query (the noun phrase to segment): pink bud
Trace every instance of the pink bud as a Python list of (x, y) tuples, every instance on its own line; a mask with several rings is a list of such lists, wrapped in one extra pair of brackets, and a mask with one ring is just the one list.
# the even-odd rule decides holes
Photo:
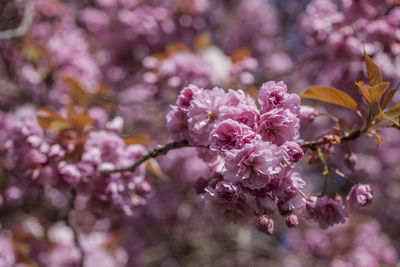
[(343, 204), (343, 198), (339, 195), (337, 194), (335, 197), (335, 201), (341, 204)]
[(294, 214), (292, 214), (286, 217), (286, 223), (289, 228), (293, 228), (298, 226), (299, 222), (298, 217)]
[(269, 235), (272, 235), (274, 230), (274, 221), (266, 216), (265, 215), (260, 217), (256, 223), (256, 228), (260, 231)]

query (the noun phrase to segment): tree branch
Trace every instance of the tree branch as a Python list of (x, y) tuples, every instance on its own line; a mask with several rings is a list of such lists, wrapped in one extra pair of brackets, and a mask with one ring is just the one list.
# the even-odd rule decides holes
[(85, 265), (85, 254), (80, 242), (79, 239), (78, 233), (76, 229), (72, 224), (70, 218), (69, 212), (74, 209), (75, 201), (77, 194), (75, 190), (72, 191), (72, 196), (69, 207), (67, 213), (67, 214), (64, 219), (65, 222), (68, 227), (72, 230), (73, 234), (74, 243), (79, 252), (80, 255), (79, 264), (80, 267), (84, 267)]
[(166, 155), (169, 151), (185, 147), (199, 147), (208, 148), (208, 146), (198, 146), (189, 144), (188, 141), (184, 140), (186, 141), (176, 142), (170, 143), (163, 146), (158, 146), (140, 159), (132, 165), (128, 167), (124, 168), (118, 168), (116, 169), (103, 171), (102, 173), (107, 174), (112, 173), (125, 172), (127, 171), (134, 172), (138, 166), (139, 166), (146, 161), (152, 158), (155, 158), (161, 155)]
[[(323, 145), (329, 143), (329, 140), (327, 140), (323, 138), (318, 138), (320, 139), (309, 141), (305, 141), (305, 142), (300, 144), (301, 147), (313, 149), (313, 150), (318, 146)], [(363, 132), (359, 130), (355, 130), (357, 131), (354, 131), (349, 134), (342, 136), (340, 139), (341, 142), (352, 141), (356, 139), (362, 135), (363, 133)]]
[(276, 80), (286, 76), (288, 76), (292, 74), (318, 59), (323, 57), (323, 55), (321, 54), (318, 54), (314, 55), (306, 56), (293, 63), (292, 67), (289, 69), (281, 73), (268, 77), (267, 76), (267, 80)]
[(25, 7), (24, 14), (23, 18), (20, 24), (17, 28), (8, 30), (0, 31), (0, 40), (6, 40), (14, 38), (17, 38), (25, 35), (28, 31), (34, 18), (35, 11), (35, 7), (33, 1), (31, 0), (32, 1), (28, 1)]
[[(166, 155), (169, 151), (181, 148), (188, 147), (209, 148), (209, 146), (195, 145), (191, 145), (188, 141), (184, 140), (186, 141), (174, 142), (162, 146), (158, 146), (142, 157), (136, 162), (132, 165), (128, 167), (112, 169), (113, 170), (105, 170), (100, 173), (106, 174), (126, 172), (133, 172), (143, 163), (152, 158), (155, 158), (161, 155)], [(299, 145), (304, 148), (316, 149), (316, 147), (329, 143), (329, 141), (320, 137), (319, 139), (310, 141), (306, 141)], [(349, 134), (345, 135), (340, 138), (341, 142), (351, 141), (356, 139), (364, 133), (359, 130), (357, 130)]]
[[(160, 145), (155, 148), (145, 155), (143, 156), (136, 162), (132, 165), (128, 167), (112, 169), (113, 170), (104, 170), (100, 173), (106, 174), (126, 172), (133, 172), (143, 163), (152, 158), (155, 158), (161, 155), (166, 155), (169, 151), (177, 149), (186, 147), (209, 148), (209, 146), (201, 145), (191, 145), (188, 141), (184, 140), (179, 142), (174, 142), (164, 145)], [(329, 140), (322, 138), (318, 139), (298, 144), (303, 148), (309, 148), (315, 150), (318, 146), (323, 145), (329, 143)], [(341, 137), (340, 140), (342, 142), (351, 141), (356, 139), (365, 133), (365, 131), (356, 130), (352, 132)]]

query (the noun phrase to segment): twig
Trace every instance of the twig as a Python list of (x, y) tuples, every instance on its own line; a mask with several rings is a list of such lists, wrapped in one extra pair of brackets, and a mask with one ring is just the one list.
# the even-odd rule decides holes
[(334, 168), (330, 168), (330, 170), (331, 170), (340, 177), (345, 179), (352, 183), (352, 184), (356, 184), (356, 182), (346, 175), (339, 170), (340, 169)]
[(319, 112), (315, 112), (315, 116), (323, 116), (327, 117), (336, 123), (339, 123), (339, 119), (332, 115), (328, 113)]
[[(127, 167), (122, 168), (118, 168), (110, 170), (104, 170), (100, 172), (104, 174), (127, 172), (134, 172), (138, 166), (150, 159), (155, 158), (161, 155), (166, 155), (169, 151), (185, 147), (209, 148), (208, 146), (200, 145), (193, 145), (188, 143), (190, 142), (186, 141), (176, 142), (171, 143), (161, 146), (159, 146), (152, 150), (147, 154), (145, 155), (132, 165)], [(302, 147), (307, 147), (311, 149), (315, 150), (317, 146), (325, 144), (329, 142), (329, 141), (321, 138), (316, 140), (311, 141), (307, 141), (299, 145)], [(341, 142), (354, 140), (363, 134), (358, 130), (350, 134), (346, 135), (341, 138)]]
[(324, 181), (323, 190), (321, 194), (321, 196), (325, 195), (327, 190), (327, 180), (329, 173), (329, 168), (320, 150), (318, 149), (314, 151), (314, 152), (320, 160), (323, 165), (323, 173)]
[(0, 40), (7, 40), (9, 39), (21, 37), (25, 35), (28, 31), (34, 18), (35, 11), (35, 7), (33, 1), (28, 1), (25, 7), (24, 14), (23, 18), (20, 24), (17, 28), (8, 30), (0, 31)]
[[(309, 141), (305, 141), (305, 142), (300, 144), (301, 147), (313, 149), (313, 150), (317, 148), (315, 147), (329, 143), (329, 140), (328, 140), (321, 138), (320, 139)], [(352, 141), (364, 134), (364, 131), (356, 130), (356, 131), (349, 133), (351, 134), (346, 134), (340, 138), (340, 140), (341, 142)]]
[(294, 73), (302, 68), (307, 65), (314, 61), (323, 56), (322, 54), (319, 54), (315, 55), (307, 56), (295, 62), (291, 68), (284, 72), (267, 78), (270, 80), (276, 80), (286, 76), (288, 76)]
[(107, 174), (112, 173), (125, 172), (127, 171), (134, 172), (138, 166), (139, 166), (146, 161), (152, 158), (155, 158), (161, 155), (166, 155), (169, 151), (185, 147), (197, 147), (208, 148), (208, 146), (198, 146), (189, 144), (189, 142), (185, 140), (186, 141), (176, 142), (170, 143), (163, 146), (159, 146), (152, 150), (147, 154), (145, 155), (139, 160), (132, 165), (128, 167), (124, 168), (119, 168), (111, 170), (106, 170), (101, 173)]
[[(104, 170), (100, 172), (105, 174), (125, 172), (129, 171), (130, 172), (134, 172), (138, 166), (150, 159), (155, 158), (161, 155), (166, 155), (169, 151), (185, 147), (209, 148), (209, 146), (201, 145), (191, 145), (188, 141), (184, 140), (185, 141), (171, 143), (161, 146), (159, 146), (152, 150), (132, 165), (128, 167), (112, 169), (113, 170)], [(322, 138), (318, 138), (320, 139), (309, 141), (305, 141), (304, 143), (300, 143), (300, 146), (304, 148), (309, 148), (314, 150), (320, 145), (326, 144), (330, 141)], [(354, 140), (356, 139), (365, 133), (364, 131), (357, 130), (349, 134), (346, 134), (340, 138), (341, 143), (342, 142)]]
[(72, 191), (72, 196), (69, 207), (67, 213), (67, 214), (64, 219), (65, 222), (68, 227), (72, 230), (73, 234), (74, 243), (79, 252), (80, 256), (79, 265), (80, 267), (84, 267), (85, 265), (85, 254), (80, 242), (79, 239), (78, 233), (76, 229), (71, 223), (70, 219), (69, 212), (70, 211), (74, 209), (74, 205), (77, 194), (75, 190)]
[(307, 201), (312, 201), (302, 190), (298, 189), (297, 190), (302, 197)]

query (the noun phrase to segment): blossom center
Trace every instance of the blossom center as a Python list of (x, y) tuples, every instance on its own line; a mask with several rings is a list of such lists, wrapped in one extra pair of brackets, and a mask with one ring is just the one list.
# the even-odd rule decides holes
[(208, 113), (207, 116), (207, 117), (211, 123), (212, 122), (215, 121), (217, 118), (217, 114), (210, 112), (212, 113)]

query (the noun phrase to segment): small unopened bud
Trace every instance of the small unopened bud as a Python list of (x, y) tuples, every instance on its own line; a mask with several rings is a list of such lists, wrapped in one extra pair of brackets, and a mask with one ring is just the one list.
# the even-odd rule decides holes
[(315, 117), (316, 113), (316, 109), (314, 107), (305, 105), (302, 105), (300, 108), (300, 113), (299, 117), (300, 119), (300, 123), (311, 123)]
[(341, 204), (343, 204), (343, 199), (338, 193), (335, 197), (335, 201)]
[(299, 222), (298, 217), (294, 214), (292, 214), (286, 217), (286, 224), (289, 228), (293, 228), (298, 226)]
[(333, 135), (324, 135), (323, 138), (326, 142), (329, 142), (329, 144), (337, 144), (341, 143), (341, 140), (339, 136), (335, 134)]
[(266, 216), (261, 216), (256, 223), (256, 228), (260, 231), (269, 235), (272, 235), (274, 230), (274, 221)]
[(354, 171), (354, 167), (355, 167), (357, 161), (357, 157), (355, 153), (346, 153), (344, 157), (344, 161), (347, 168), (348, 168), (352, 171)]

